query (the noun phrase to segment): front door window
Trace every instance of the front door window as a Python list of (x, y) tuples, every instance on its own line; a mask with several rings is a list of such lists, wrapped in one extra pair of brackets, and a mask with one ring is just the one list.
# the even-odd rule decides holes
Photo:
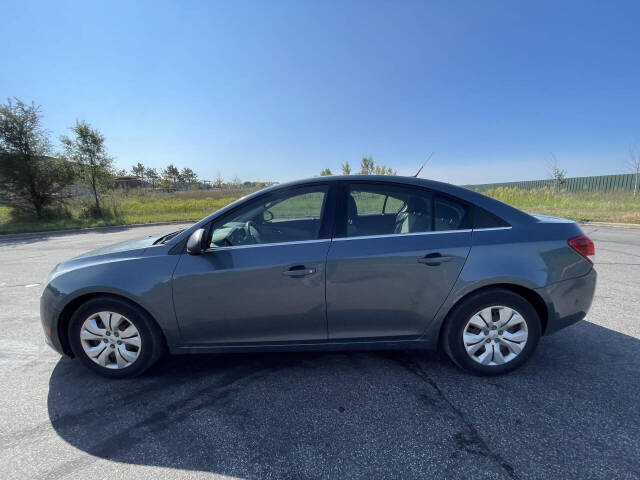
[(305, 241), (318, 239), (326, 200), (328, 187), (324, 185), (299, 188), (267, 196), (256, 200), (241, 208), (237, 211), (214, 223), (211, 234), (210, 247), (215, 248)]

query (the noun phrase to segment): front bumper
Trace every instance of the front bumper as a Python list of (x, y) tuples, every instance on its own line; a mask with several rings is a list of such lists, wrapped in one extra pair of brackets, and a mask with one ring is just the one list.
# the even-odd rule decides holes
[(549, 315), (548, 320), (544, 334), (547, 335), (555, 332), (584, 319), (591, 306), (595, 292), (597, 280), (597, 273), (593, 268), (586, 275), (576, 278), (555, 283), (543, 288), (535, 290), (544, 298), (547, 304)]
[(65, 354), (59, 335), (58, 326), (59, 313), (60, 313), (56, 307), (59, 302), (55, 301), (57, 296), (50, 285), (47, 284), (40, 299), (40, 317), (45, 336), (45, 342), (57, 352), (61, 354)]

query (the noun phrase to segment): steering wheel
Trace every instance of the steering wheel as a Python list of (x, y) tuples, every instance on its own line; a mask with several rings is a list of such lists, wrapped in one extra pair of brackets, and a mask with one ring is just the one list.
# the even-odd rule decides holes
[(246, 238), (254, 240), (252, 241), (257, 244), (262, 243), (261, 236), (256, 223), (250, 220), (245, 223)]

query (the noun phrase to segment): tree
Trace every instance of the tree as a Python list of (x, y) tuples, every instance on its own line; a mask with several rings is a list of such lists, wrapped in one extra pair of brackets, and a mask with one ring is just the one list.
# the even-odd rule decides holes
[(351, 173), (351, 169), (350, 165), (348, 161), (347, 161), (343, 163), (341, 167), (343, 176), (344, 175), (350, 175)]
[(638, 192), (640, 172), (640, 149), (634, 146), (629, 149), (629, 158), (627, 161), (627, 167), (634, 175), (634, 184), (633, 195), (636, 196)]
[(360, 175), (361, 174), (369, 175), (373, 174), (374, 170), (375, 170), (374, 163), (372, 157), (363, 157), (361, 161)]
[(151, 184), (152, 188), (155, 188), (156, 184), (160, 178), (155, 168), (147, 168), (145, 171), (145, 175), (147, 179)]
[(332, 174), (331, 170), (328, 168), (326, 168), (322, 170), (321, 169), (320, 176), (331, 176)]
[(172, 164), (170, 164), (162, 171), (162, 176), (168, 185), (175, 188), (179, 180), (180, 174), (179, 170)]
[(7, 200), (18, 210), (34, 213), (39, 218), (43, 217), (46, 207), (61, 199), (62, 190), (73, 181), (73, 170), (70, 165), (60, 158), (50, 157), (51, 147), (48, 132), (41, 127), (40, 107), (34, 104), (28, 105), (17, 99), (9, 100), (6, 104), (0, 105), (0, 184), (6, 192)]
[(127, 172), (126, 169), (120, 169), (116, 171), (116, 176), (123, 177), (123, 176), (127, 176)]
[(222, 178), (221, 174), (219, 170), (217, 173), (216, 181), (215, 179), (215, 184), (217, 188), (222, 188), (222, 187), (224, 183), (223, 176)]
[(141, 182), (144, 182), (146, 169), (145, 169), (144, 165), (139, 162), (136, 165), (132, 166), (131, 171), (133, 175), (139, 178)]
[(390, 167), (386, 167), (385, 165), (376, 165), (375, 168), (375, 174), (378, 175), (388, 175), (392, 176), (397, 174), (397, 172)]
[(360, 168), (360, 174), (370, 175), (374, 174), (379, 175), (395, 175), (398, 173), (390, 167), (388, 167), (385, 165), (376, 165), (372, 157), (363, 157), (361, 161)]
[(198, 182), (198, 177), (197, 175), (192, 169), (188, 168), (183, 168), (180, 174), (181, 180), (186, 184), (190, 186)]
[(93, 128), (86, 121), (76, 121), (76, 125), (71, 128), (74, 138), (64, 136), (60, 139), (65, 149), (68, 160), (73, 162), (80, 180), (89, 186), (94, 198), (96, 215), (103, 216), (102, 209), (100, 203), (100, 197), (103, 191), (113, 186), (113, 160), (107, 153), (105, 145), (105, 138), (98, 130)]
[(554, 190), (559, 191), (561, 186), (566, 182), (566, 170), (559, 168), (557, 160), (554, 154), (552, 152), (551, 157), (552, 157), (549, 163), (548, 172), (552, 179), (554, 183)]

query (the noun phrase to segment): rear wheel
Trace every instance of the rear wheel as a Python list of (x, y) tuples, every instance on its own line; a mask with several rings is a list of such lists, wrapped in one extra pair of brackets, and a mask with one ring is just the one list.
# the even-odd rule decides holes
[(102, 375), (114, 378), (124, 378), (139, 375), (156, 362), (164, 351), (164, 339), (158, 327), (145, 311), (136, 305), (117, 297), (98, 297), (90, 300), (80, 306), (73, 314), (69, 326), (69, 341), (74, 354), (85, 366)]
[(473, 294), (465, 299), (452, 310), (445, 324), (442, 339), (443, 345), (450, 358), (459, 366), (471, 372), (481, 375), (496, 375), (506, 373), (517, 368), (527, 361), (537, 346), (541, 333), (540, 319), (536, 311), (527, 300), (511, 291), (503, 289), (493, 289)]

